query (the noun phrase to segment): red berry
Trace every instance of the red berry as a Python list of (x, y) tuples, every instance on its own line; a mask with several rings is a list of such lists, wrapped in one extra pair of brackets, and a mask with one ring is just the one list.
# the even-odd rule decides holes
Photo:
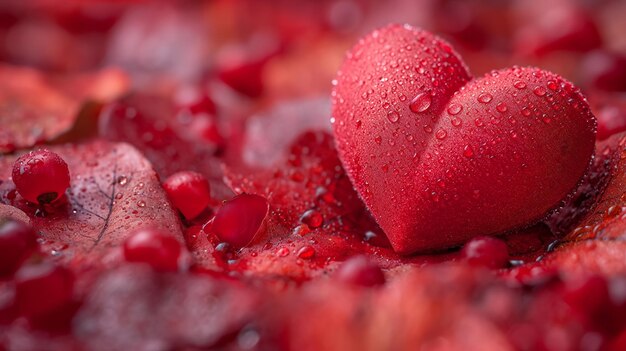
[(335, 273), (335, 278), (342, 282), (357, 286), (364, 286), (368, 287), (381, 285), (385, 283), (386, 280), (384, 274), (379, 266), (371, 261), (365, 256), (356, 256), (347, 260), (339, 267)]
[(241, 194), (226, 202), (220, 207), (215, 216), (212, 223), (212, 230), (219, 239), (237, 248), (245, 247), (253, 240), (269, 211), (269, 205), (267, 201), (264, 197), (252, 194)]
[(179, 271), (181, 258), (183, 253), (181, 245), (175, 238), (162, 232), (152, 228), (145, 228), (137, 231), (126, 239), (123, 245), (123, 251), (126, 262), (145, 263), (149, 265), (154, 269), (158, 271)]
[(16, 302), (18, 309), (18, 313), (22, 316), (29, 318), (33, 318), (42, 317), (46, 314), (54, 312), (61, 308), (70, 302), (72, 298), (74, 279), (71, 272), (62, 267), (47, 263), (43, 263), (36, 265), (28, 265), (21, 268), (15, 273), (16, 295)]
[(477, 237), (466, 243), (462, 250), (462, 255), (469, 264), (477, 266), (482, 266), (496, 269), (506, 267), (509, 261), (509, 257), (508, 248), (505, 242), (499, 239), (491, 237)]
[(191, 171), (182, 171), (174, 174), (167, 178), (163, 185), (168, 197), (175, 207), (183, 214), (186, 219), (190, 220), (196, 217), (206, 209), (211, 199), (209, 183), (203, 175), (199, 173)]
[(14, 273), (24, 261), (36, 250), (38, 246), (36, 233), (30, 226), (22, 222), (9, 219), (5, 221), (0, 220), (0, 277)]
[(34, 203), (47, 204), (61, 197), (70, 184), (70, 176), (68, 166), (64, 160), (57, 154), (48, 150), (36, 150), (24, 155), (17, 159), (13, 168), (12, 177), (18, 192), (27, 200)]

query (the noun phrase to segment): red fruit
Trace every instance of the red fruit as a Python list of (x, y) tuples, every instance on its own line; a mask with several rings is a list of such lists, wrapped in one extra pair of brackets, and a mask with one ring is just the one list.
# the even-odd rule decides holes
[(335, 278), (342, 282), (357, 286), (364, 286), (368, 287), (381, 285), (385, 283), (385, 277), (380, 267), (376, 264), (370, 261), (364, 256), (354, 256), (346, 261), (339, 267), (335, 273)]
[(482, 266), (495, 269), (507, 267), (509, 260), (508, 248), (505, 242), (499, 239), (491, 237), (479, 237), (471, 240), (465, 244), (462, 250), (462, 256), (469, 264), (477, 266)]
[(64, 160), (57, 154), (48, 150), (42, 149), (43, 150), (32, 151), (24, 155), (17, 159), (13, 167), (12, 177), (18, 192), (27, 200), (34, 203), (45, 204), (49, 203), (63, 196), (70, 183), (70, 176), (68, 166)]
[(184, 215), (186, 219), (190, 220), (196, 217), (206, 209), (210, 201), (210, 187), (208, 182), (202, 174), (191, 171), (183, 171), (172, 175), (164, 182), (163, 186), (170, 200), (179, 211)]
[(449, 45), (429, 33), (406, 26), (393, 25), (376, 31), (362, 39), (349, 53), (338, 75), (333, 94), (333, 125), (339, 154), (352, 182), (397, 252), (405, 253), (450, 247), (480, 235), (490, 235), (526, 226), (540, 219), (572, 191), (588, 167), (594, 147), (595, 120), (584, 98), (573, 85), (555, 74), (532, 68), (513, 68), (494, 72), (473, 81), (462, 61)]
[(137, 231), (133, 234), (124, 242), (123, 247), (124, 257), (128, 262), (145, 263), (149, 265), (154, 269), (158, 271), (175, 271), (179, 270), (183, 252), (180, 243), (173, 237), (157, 230), (152, 228), (145, 228)]
[(38, 247), (37, 236), (33, 229), (29, 226), (21, 221), (0, 219), (0, 276), (12, 274)]
[(261, 196), (250, 194), (241, 194), (226, 202), (219, 208), (213, 220), (211, 229), (219, 239), (237, 248), (245, 247), (253, 240), (267, 215), (269, 210), (269, 205), (266, 199)]
[(29, 318), (37, 318), (56, 311), (69, 303), (72, 299), (74, 280), (72, 273), (65, 268), (47, 263), (35, 265), (27, 265), (18, 270), (15, 275), (16, 293), (16, 303), (19, 315)]

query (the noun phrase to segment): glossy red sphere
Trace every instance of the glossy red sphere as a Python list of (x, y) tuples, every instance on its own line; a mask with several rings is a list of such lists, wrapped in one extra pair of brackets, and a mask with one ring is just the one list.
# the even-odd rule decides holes
[(269, 211), (269, 205), (266, 199), (262, 196), (251, 194), (241, 194), (226, 202), (221, 206), (214, 217), (211, 229), (220, 240), (238, 248), (246, 246), (253, 240)]
[(211, 196), (209, 183), (203, 175), (199, 173), (191, 171), (182, 171), (174, 174), (167, 178), (163, 185), (168, 197), (173, 204), (183, 215), (188, 220), (193, 219), (205, 210), (210, 202)]
[(376, 286), (384, 284), (386, 280), (384, 274), (379, 266), (369, 260), (364, 256), (355, 256), (342, 263), (335, 273), (335, 278), (339, 281), (357, 286), (363, 286), (367, 287)]
[(48, 150), (42, 149), (43, 150), (32, 151), (24, 155), (17, 159), (13, 167), (12, 178), (20, 195), (32, 203), (47, 204), (63, 196), (64, 192), (70, 186), (70, 175), (67, 163), (57, 154)]
[(469, 264), (477, 266), (482, 266), (495, 269), (499, 268), (503, 268), (507, 266), (509, 262), (509, 257), (508, 248), (505, 242), (499, 239), (491, 237), (479, 237), (473, 239), (464, 245), (462, 251), (462, 255)]
[(125, 259), (129, 262), (142, 263), (148, 264), (154, 269), (158, 271), (179, 271), (183, 250), (180, 243), (173, 237), (153, 228), (145, 228), (137, 231), (130, 236), (123, 244), (123, 251)]

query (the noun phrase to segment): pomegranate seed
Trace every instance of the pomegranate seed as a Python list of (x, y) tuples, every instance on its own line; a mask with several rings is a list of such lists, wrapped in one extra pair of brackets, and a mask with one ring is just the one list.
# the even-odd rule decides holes
[(364, 256), (356, 256), (349, 259), (342, 264), (335, 273), (335, 278), (342, 282), (357, 286), (362, 286), (369, 287), (383, 285), (385, 282), (385, 277), (380, 267), (376, 264), (370, 261)]
[(184, 171), (173, 174), (164, 182), (163, 186), (170, 200), (173, 204), (183, 215), (186, 219), (190, 220), (196, 217), (206, 209), (210, 201), (210, 187), (208, 182), (202, 174), (190, 171)]
[(72, 299), (72, 295), (74, 280), (72, 273), (65, 268), (48, 263), (34, 265), (28, 265), (21, 268), (15, 273), (16, 295), (16, 303), (19, 315), (29, 318), (37, 318), (56, 311), (68, 304)]
[(226, 202), (219, 208), (213, 220), (212, 230), (221, 241), (226, 242), (237, 248), (245, 247), (253, 240), (267, 215), (269, 210), (269, 205), (266, 199), (261, 196), (250, 194), (241, 194)]
[(70, 184), (70, 176), (68, 166), (64, 160), (56, 153), (46, 150), (39, 150), (30, 152), (17, 159), (13, 167), (12, 176), (13, 180), (20, 195), (30, 202), (42, 204), (46, 204), (51, 202), (62, 196)]
[(14, 273), (27, 258), (36, 250), (38, 246), (36, 233), (30, 226), (20, 221), (10, 220), (0, 221), (0, 276), (5, 276)]
[(145, 228), (137, 231), (133, 234), (124, 242), (123, 249), (125, 259), (129, 262), (144, 263), (148, 264), (154, 269), (158, 271), (177, 271), (180, 267), (179, 262), (182, 255), (182, 248), (179, 242), (173, 237), (155, 229), (151, 228)]
[(466, 261), (472, 265), (478, 266), (482, 266), (490, 268), (502, 268), (508, 266), (509, 258), (508, 248), (505, 242), (499, 239), (490, 237), (478, 237), (480, 238), (475, 238), (465, 244), (462, 250), (462, 254)]

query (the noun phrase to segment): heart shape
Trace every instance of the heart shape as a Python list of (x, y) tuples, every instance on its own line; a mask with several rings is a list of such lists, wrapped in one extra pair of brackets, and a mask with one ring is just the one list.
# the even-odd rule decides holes
[(474, 80), (462, 60), (449, 44), (429, 33), (409, 26), (392, 25), (373, 32), (361, 40), (348, 54), (333, 84), (333, 127), (340, 157), (356, 189), (398, 253), (407, 253), (452, 247), (479, 235), (501, 234), (536, 222), (561, 203), (573, 190), (589, 166), (594, 148), (595, 120), (585, 99), (573, 85), (555, 74), (538, 69), (517, 67), (493, 72)]

